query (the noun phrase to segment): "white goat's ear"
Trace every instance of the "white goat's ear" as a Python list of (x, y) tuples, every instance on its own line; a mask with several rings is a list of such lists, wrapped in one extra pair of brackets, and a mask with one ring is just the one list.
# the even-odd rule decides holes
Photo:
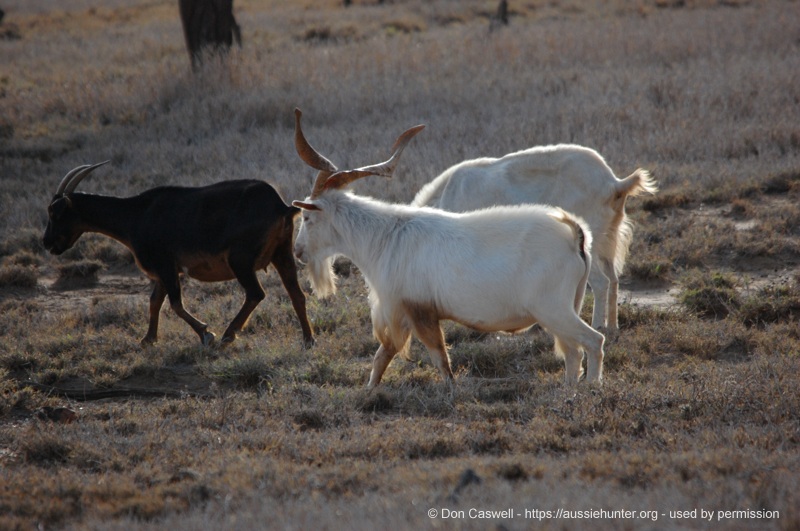
[(322, 210), (320, 207), (313, 203), (304, 202), (296, 200), (292, 202), (292, 205), (298, 208), (305, 210), (314, 211), (318, 211)]

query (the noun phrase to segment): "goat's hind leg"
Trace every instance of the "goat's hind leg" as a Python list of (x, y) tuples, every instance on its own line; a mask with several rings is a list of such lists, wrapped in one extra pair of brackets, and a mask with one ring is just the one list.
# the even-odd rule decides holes
[(190, 326), (199, 336), (201, 341), (204, 346), (210, 346), (214, 342), (216, 335), (208, 330), (208, 325), (196, 318), (184, 308), (182, 301), (181, 289), (177, 272), (171, 272), (160, 277), (170, 301), (170, 305), (174, 312)]
[(313, 332), (307, 316), (306, 303), (306, 297), (299, 284), (297, 276), (297, 270), (291, 247), (291, 239), (289, 239), (287, 244), (279, 245), (273, 257), (272, 264), (276, 269), (291, 300), (293, 307), (301, 326), (303, 336), (304, 348), (310, 348), (315, 344), (315, 340)]
[(565, 383), (568, 385), (576, 385), (583, 375), (582, 361), (583, 357), (582, 352), (574, 342), (567, 340), (560, 336), (554, 335), (555, 349), (557, 356), (563, 358), (565, 363)]
[(592, 291), (594, 302), (591, 327), (598, 330), (603, 329), (607, 326), (610, 280), (606, 274), (606, 268), (601, 265), (602, 259), (598, 258), (593, 260), (588, 281)]
[(160, 281), (155, 280), (153, 290), (150, 297), (149, 308), (149, 323), (148, 330), (145, 336), (141, 341), (141, 346), (153, 345), (157, 340), (157, 334), (159, 322), (160, 310), (166, 297), (167, 293)]
[(556, 352), (564, 357), (566, 369), (565, 379), (568, 384), (576, 384), (580, 377), (582, 369), (581, 365), (582, 357), (581, 348), (585, 351), (587, 359), (587, 382), (600, 382), (602, 378), (602, 367), (604, 355), (603, 350), (604, 336), (582, 321), (574, 312), (570, 314), (563, 312), (562, 319), (550, 319), (552, 315), (547, 316), (548, 323), (542, 322), (543, 326), (555, 336)]
[[(593, 290), (598, 286), (595, 296), (595, 305), (592, 322), (592, 327), (599, 330), (604, 330), (608, 333), (615, 335), (618, 331), (618, 302), (619, 280), (613, 262), (601, 257), (594, 262), (590, 275), (589, 282)], [(601, 298), (602, 305), (598, 305), (597, 298)], [(602, 314), (597, 313), (601, 310)]]
[[(589, 279), (594, 295), (594, 307), (591, 327), (586, 326), (577, 314), (575, 316), (582, 326), (573, 325), (576, 329), (571, 332), (572, 337), (581, 337), (577, 344), (585, 351), (587, 362), (587, 371), (586, 376), (589, 382), (600, 382), (602, 378), (603, 345), (607, 336), (614, 340), (618, 333), (617, 316), (618, 278), (612, 261), (600, 256), (592, 262)], [(586, 329), (591, 329), (594, 334), (589, 333)]]
[(587, 364), (587, 380), (591, 383), (598, 383), (602, 382), (603, 370), (604, 353), (603, 349), (605, 338), (602, 334), (588, 327), (581, 336), (581, 343), (586, 352)]

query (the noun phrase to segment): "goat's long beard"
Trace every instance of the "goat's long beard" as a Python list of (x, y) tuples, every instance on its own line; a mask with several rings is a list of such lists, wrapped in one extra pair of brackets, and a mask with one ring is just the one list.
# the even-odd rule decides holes
[(323, 298), (335, 294), (336, 290), (335, 278), (332, 267), (333, 259), (330, 257), (320, 260), (311, 260), (308, 264), (308, 275), (313, 291), (318, 298)]

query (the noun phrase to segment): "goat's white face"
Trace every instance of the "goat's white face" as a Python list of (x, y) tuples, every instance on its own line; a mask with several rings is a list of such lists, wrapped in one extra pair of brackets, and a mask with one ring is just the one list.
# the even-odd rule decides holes
[(333, 256), (335, 252), (333, 245), (335, 235), (325, 212), (315, 203), (294, 201), (293, 205), (302, 209), (302, 219), (299, 231), (295, 241), (294, 252), (299, 261), (307, 265), (309, 269), (309, 279), (316, 295), (321, 298), (334, 294), (336, 290), (334, 275), (332, 269)]
[(314, 149), (305, 138), (300, 123), (302, 112), (295, 108), (295, 145), (299, 156), (307, 164), (318, 171), (310, 197), (303, 201), (293, 201), (292, 205), (303, 210), (303, 215), (300, 229), (295, 244), (294, 251), (299, 261), (309, 264), (309, 275), (313, 289), (319, 298), (335, 293), (335, 285), (331, 261), (343, 243), (343, 239), (331, 222), (334, 212), (326, 212), (326, 208), (332, 205), (320, 196), (328, 190), (340, 190), (358, 179), (373, 175), (391, 176), (396, 166), (398, 158), (408, 143), (424, 126), (420, 125), (406, 130), (395, 142), (392, 155), (386, 162), (349, 170), (339, 171), (333, 163)]

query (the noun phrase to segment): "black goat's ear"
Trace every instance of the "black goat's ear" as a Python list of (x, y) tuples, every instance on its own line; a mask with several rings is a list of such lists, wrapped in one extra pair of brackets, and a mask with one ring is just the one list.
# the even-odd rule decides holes
[(60, 217), (68, 210), (72, 207), (72, 203), (69, 197), (64, 196), (56, 199), (52, 202), (50, 206), (49, 211), (52, 216), (57, 218)]
[(311, 211), (321, 211), (322, 209), (317, 205), (313, 203), (306, 202), (294, 200), (291, 205), (301, 209)]

